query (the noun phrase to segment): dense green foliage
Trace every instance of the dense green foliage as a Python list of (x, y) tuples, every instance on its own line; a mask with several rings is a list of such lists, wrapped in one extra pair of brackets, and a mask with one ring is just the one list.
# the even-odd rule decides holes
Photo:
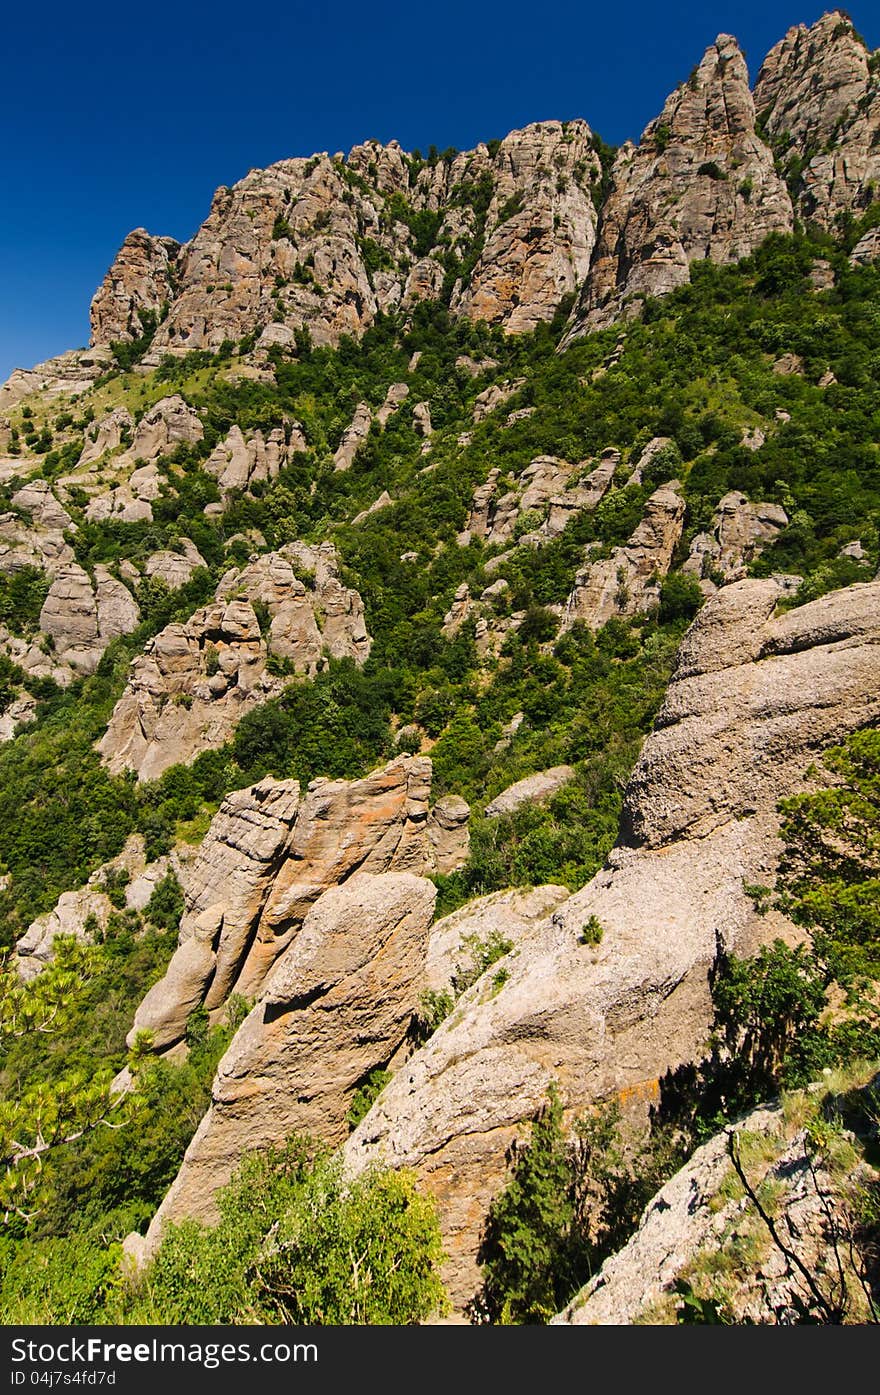
[(515, 1143), (509, 1152), (510, 1176), (505, 1188), (494, 1200), (487, 1215), (478, 1257), (484, 1280), (469, 1309), (473, 1322), (543, 1324), (550, 1320), (633, 1231), (644, 1205), (674, 1165), (675, 1154), (659, 1136), (647, 1146), (624, 1145), (616, 1105), (604, 1105), (573, 1120), (566, 1129), (559, 1091), (551, 1085), (547, 1101), (532, 1123), (529, 1140)]
[(246, 1158), (232, 1182), (219, 1195), (220, 1222), (212, 1230), (190, 1221), (171, 1227), (125, 1313), (128, 1321), (179, 1324), (282, 1322), (298, 1324), (404, 1324), (417, 1322), (444, 1309), (445, 1297), (437, 1270), (442, 1253), (433, 1203), (417, 1194), (406, 1172), (374, 1171), (346, 1184), (336, 1163), (305, 1139), (294, 1139), (284, 1148)]

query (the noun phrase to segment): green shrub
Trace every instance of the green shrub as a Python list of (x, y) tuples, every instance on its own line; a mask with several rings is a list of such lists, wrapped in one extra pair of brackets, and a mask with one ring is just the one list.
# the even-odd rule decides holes
[(232, 1182), (218, 1196), (220, 1222), (210, 1230), (190, 1220), (170, 1227), (132, 1302), (129, 1320), (175, 1324), (280, 1322), (295, 1324), (405, 1324), (418, 1322), (444, 1309), (447, 1303), (437, 1271), (442, 1252), (433, 1203), (417, 1194), (408, 1173), (372, 1171), (351, 1182), (344, 1182), (339, 1164), (304, 1139), (294, 1139), (283, 1148), (245, 1158)]

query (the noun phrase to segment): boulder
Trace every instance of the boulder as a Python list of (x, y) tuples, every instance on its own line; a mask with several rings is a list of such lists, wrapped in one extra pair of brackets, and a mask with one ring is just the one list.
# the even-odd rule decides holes
[(526, 889), (520, 888), (498, 891), (471, 901), (435, 923), (431, 928), (425, 971), (427, 988), (435, 992), (452, 991), (461, 972), (472, 973), (474, 965), (473, 947), (505, 939), (515, 948), (523, 944), (548, 915), (572, 894), (564, 887), (550, 884)]
[(61, 532), (75, 527), (70, 516), (53, 494), (50, 486), (47, 481), (39, 479), (28, 482), (12, 496), (11, 502), (14, 508), (18, 508), (29, 514), (36, 527)]
[(524, 778), (509, 786), (487, 804), (484, 813), (487, 818), (492, 819), (508, 815), (525, 804), (539, 802), (549, 798), (576, 777), (573, 767), (561, 765)]
[(871, 55), (846, 14), (837, 10), (824, 14), (813, 26), (796, 25), (770, 50), (758, 74), (754, 97), (768, 140), (779, 143), (782, 169), (786, 174), (798, 160), (797, 203), (800, 216), (832, 231), (842, 214), (854, 213), (857, 218), (866, 202), (866, 192), (880, 174), (880, 98), (871, 70)]

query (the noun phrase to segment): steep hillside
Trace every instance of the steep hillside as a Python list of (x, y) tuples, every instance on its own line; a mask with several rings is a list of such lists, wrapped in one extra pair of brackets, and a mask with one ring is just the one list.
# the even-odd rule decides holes
[[(654, 1241), (631, 1237), (647, 1200), (718, 1126), (817, 1072), (880, 1056), (876, 779), (880, 681), (880, 203), (875, 202), (878, 58), (839, 12), (787, 34), (765, 59), (753, 91), (737, 41), (722, 34), (635, 144), (614, 152), (582, 121), (538, 123), (467, 152), (406, 153), (395, 143), (283, 161), (219, 192), (191, 242), (131, 232), (92, 301), (92, 345), (14, 374), (0, 391), (0, 1105), (3, 1320), (155, 1321), (417, 1321), (451, 1304), (480, 1321), (548, 1321), (617, 1248), (626, 1277)], [(398, 1216), (413, 1286), (361, 1304), (340, 1237), (381, 1232), (377, 1214)], [(546, 1234), (516, 1212), (542, 1146), (556, 1148)], [(545, 1268), (517, 1271), (515, 1235)], [(317, 1194), (334, 1225), (312, 1234)], [(750, 1298), (729, 1312), (775, 1320)], [(625, 1276), (620, 1321), (637, 1318)], [(306, 1277), (327, 1260), (320, 1301)], [(248, 1198), (265, 1189), (264, 1229)]]

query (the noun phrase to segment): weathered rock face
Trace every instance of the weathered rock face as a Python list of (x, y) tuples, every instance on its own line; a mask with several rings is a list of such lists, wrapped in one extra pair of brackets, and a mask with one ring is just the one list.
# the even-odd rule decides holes
[[(208, 348), (257, 332), (259, 349), (295, 346), (297, 332), (306, 327), (316, 345), (336, 343), (343, 334), (359, 335), (380, 313), (441, 294), (447, 248), (462, 258), (479, 237), (483, 246), (469, 283), (454, 286), (454, 311), (522, 333), (552, 317), (564, 296), (575, 291), (586, 273), (595, 233), (596, 215), (589, 188), (601, 173), (590, 130), (583, 121), (538, 123), (509, 134), (492, 157), (484, 144), (451, 160), (419, 167), (396, 144), (364, 143), (342, 158), (291, 159), (249, 174), (234, 187), (217, 190), (206, 222), (185, 247), (137, 231), (128, 237), (92, 304), (92, 336), (96, 345), (141, 334), (144, 310), (163, 315), (145, 362), (154, 364), (162, 353)], [(399, 208), (401, 198), (412, 211), (439, 214), (435, 248), (419, 247)], [(473, 189), (488, 180), (491, 198), (481, 227), (473, 208)], [(367, 269), (379, 247), (384, 269)]]
[(499, 384), (492, 384), (476, 396), (473, 413), (474, 422), (478, 423), (486, 418), (499, 407), (509, 400), (523, 384), (525, 380), (521, 379), (509, 380)]
[[(509, 975), (499, 990), (482, 979), (459, 1002), (455, 1013), (399, 1071), (345, 1146), (347, 1165), (355, 1170), (376, 1159), (415, 1168), (423, 1185), (437, 1196), (449, 1259), (447, 1278), (455, 1300), (462, 1303), (477, 1287), (475, 1256), (483, 1217), (505, 1174), (504, 1151), (556, 1078), (571, 1108), (614, 1095), (630, 1103), (654, 1097), (659, 1075), (699, 1053), (712, 1016), (707, 980), (720, 932), (726, 948), (743, 952), (771, 932), (743, 891), (743, 882), (771, 884), (778, 846), (776, 800), (796, 788), (816, 752), (880, 715), (880, 583), (853, 586), (773, 619), (780, 588), (774, 581), (744, 581), (725, 587), (709, 600), (688, 633), (655, 733), (648, 738), (627, 791), (621, 842), (594, 881), (566, 901), (503, 964)], [(600, 944), (583, 944), (580, 932), (591, 915), (604, 927)]]
[(162, 580), (170, 589), (176, 589), (186, 584), (192, 577), (195, 570), (207, 564), (190, 538), (181, 537), (179, 541), (179, 551), (162, 550), (151, 555), (143, 566), (146, 578)]
[(0, 388), (0, 411), (7, 409), (34, 393), (44, 393), (51, 397), (85, 392), (114, 362), (112, 353), (107, 345), (96, 345), (88, 350), (71, 350), (28, 369), (16, 369)]
[[(117, 703), (99, 748), (110, 771), (135, 770), (141, 780), (155, 779), (173, 763), (191, 761), (203, 749), (224, 744), (246, 712), (280, 692), (283, 683), (266, 672), (268, 653), (287, 659), (298, 673), (315, 674), (325, 653), (335, 658), (352, 657), (359, 665), (367, 659), (370, 647), (360, 595), (340, 583), (335, 549), (329, 543), (315, 547), (293, 542), (275, 553), (265, 554), (242, 570), (232, 569), (218, 583), (215, 603), (197, 610), (186, 624), (170, 624), (149, 642), (143, 655), (134, 660), (128, 685)], [(168, 559), (196, 564), (201, 560), (194, 548), (195, 558), (158, 553), (170, 585), (175, 578), (167, 570)], [(253, 604), (267, 606), (271, 624), (263, 635)], [(308, 587), (296, 573), (309, 577)]]
[(203, 1002), (210, 1011), (221, 1007), (234, 992), (251, 999), (261, 996), (275, 966), (296, 940), (316, 901), (354, 876), (451, 871), (467, 858), (467, 806), (462, 800), (441, 800), (429, 810), (431, 763), (427, 758), (402, 756), (357, 782), (315, 780), (302, 796), (297, 781), (266, 780), (227, 796), (215, 817), (187, 877), (186, 908), (180, 925), (179, 946), (164, 977), (150, 989), (137, 1011), (129, 1040), (133, 1042), (139, 1031), (149, 1031), (155, 1050), (163, 1050), (182, 1039), (189, 1013)]
[[(596, 508), (611, 484), (621, 454), (611, 448), (603, 454), (595, 468), (593, 460), (574, 465), (553, 456), (537, 456), (515, 480), (513, 487), (500, 492), (501, 471), (496, 467), (490, 470), (485, 483), (475, 490), (466, 529), (456, 538), (460, 546), (467, 546), (473, 538), (480, 538), (490, 545), (502, 545), (518, 541), (530, 546), (539, 546), (562, 533), (567, 523), (576, 513)], [(523, 532), (525, 522), (531, 525)]]
[(596, 214), (589, 186), (601, 176), (600, 162), (591, 144), (591, 131), (583, 120), (566, 123), (544, 122), (506, 136), (493, 160), (494, 192), (487, 215), (485, 245), (468, 285), (455, 288), (451, 309), (471, 319), (503, 324), (509, 333), (523, 333), (552, 318), (562, 298), (576, 291), (586, 275), (595, 238)]
[(727, 582), (742, 579), (746, 576), (748, 564), (788, 525), (788, 518), (781, 506), (765, 503), (750, 503), (745, 495), (732, 491), (722, 498), (717, 508), (711, 533), (700, 533), (692, 541), (688, 558), (681, 570), (706, 582), (710, 590), (715, 581)]
[(126, 441), (130, 441), (134, 426), (134, 418), (125, 406), (115, 408), (105, 417), (88, 428), (86, 432), (83, 450), (77, 463), (77, 469), (81, 469), (95, 462), (105, 455), (118, 450)]
[(127, 841), (121, 853), (92, 873), (84, 887), (62, 894), (53, 910), (36, 918), (15, 946), (17, 972), (22, 979), (29, 980), (38, 975), (54, 957), (54, 941), (59, 935), (71, 935), (81, 942), (91, 943), (94, 932), (104, 932), (114, 907), (105, 889), (108, 877), (124, 872), (129, 879), (124, 891), (126, 909), (144, 910), (157, 884), (171, 870), (183, 885), (187, 880), (185, 850), (181, 847), (152, 863), (147, 862), (142, 835), (134, 834)]
[[(244, 1151), (274, 1143), (294, 1132), (305, 1132), (334, 1144), (345, 1136), (345, 1115), (353, 1092), (373, 1068), (388, 1062), (403, 1040), (422, 987), (427, 938), (436, 895), (433, 883), (407, 872), (376, 874), (360, 871), (343, 885), (325, 891), (308, 913), (297, 938), (271, 974), (260, 997), (221, 1062), (214, 1084), (212, 1104), (188, 1149), (180, 1171), (151, 1224), (147, 1238), (146, 1253), (155, 1246), (166, 1223), (190, 1216), (209, 1221), (216, 1219), (214, 1195), (229, 1176)], [(201, 972), (197, 949), (192, 954), (194, 979)]]
[(622, 313), (633, 313), (643, 298), (666, 294), (689, 279), (689, 265), (694, 260), (733, 261), (751, 252), (770, 232), (791, 232), (793, 215), (787, 188), (775, 171), (772, 154), (755, 132), (755, 106), (750, 91), (744, 58), (734, 38), (720, 34), (690, 79), (669, 97), (660, 116), (647, 127), (638, 146), (624, 144), (615, 161), (610, 192), (603, 207), (596, 247), (582, 296), (574, 312), (569, 338), (609, 324)]
[(527, 889), (518, 888), (496, 892), (470, 902), (435, 923), (431, 928), (426, 961), (426, 984), (429, 989), (438, 992), (454, 990), (460, 975), (471, 976), (474, 964), (473, 946), (489, 944), (500, 939), (506, 940), (515, 948), (526, 942), (538, 926), (556, 907), (569, 898), (570, 892), (564, 887), (550, 884)]
[(113, 773), (135, 769), (140, 780), (155, 779), (171, 764), (191, 761), (200, 750), (223, 744), (246, 711), (281, 689), (265, 673), (266, 649), (255, 613), (246, 600), (202, 607), (186, 623), (169, 625), (149, 642), (143, 654), (134, 660), (126, 690), (117, 703), (99, 748), (104, 762)]
[(485, 808), (485, 817), (490, 818), (497, 818), (513, 812), (524, 804), (536, 802), (549, 798), (573, 779), (575, 775), (574, 769), (566, 765), (561, 765), (539, 773), (526, 777), (510, 786), (492, 800)]
[(53, 575), (61, 565), (73, 560), (73, 550), (65, 541), (61, 531), (28, 526), (14, 513), (0, 514), (0, 574), (11, 575), (25, 567), (36, 566)]
[(226, 495), (275, 478), (294, 453), (308, 449), (300, 423), (294, 422), (288, 428), (289, 436), (283, 427), (276, 427), (265, 436), (258, 430), (246, 441), (238, 425), (233, 425), (224, 440), (217, 445), (204, 464), (204, 469), (216, 477), (222, 494)]
[(880, 259), (880, 227), (875, 227), (868, 230), (858, 241), (850, 254), (849, 260), (850, 266), (866, 265)]
[[(117, 408), (90, 429), (74, 472), (61, 480), (61, 485), (82, 488), (92, 496), (86, 511), (88, 521), (116, 520), (126, 522), (152, 522), (152, 503), (159, 497), (163, 487), (170, 488), (157, 463), (180, 445), (194, 445), (204, 437), (204, 427), (197, 414), (178, 393), (157, 401), (136, 424), (126, 408)], [(115, 482), (107, 488), (106, 473), (109, 469)]]
[(224, 1002), (232, 979), (238, 972), (273, 878), (281, 863), (300, 804), (298, 782), (266, 780), (248, 789), (234, 792), (225, 798), (200, 848), (188, 883), (186, 910), (180, 926), (180, 944), (164, 977), (150, 989), (137, 1011), (130, 1038), (132, 1042), (139, 1031), (150, 1031), (155, 1050), (162, 1050), (183, 1038), (189, 1013), (204, 1000), (210, 980), (214, 980), (213, 999)]
[[(37, 706), (36, 700), (27, 693), (22, 691), (6, 708), (0, 716), (0, 742), (11, 740), (14, 736), (19, 725), (27, 725), (35, 719)], [(0, 629), (0, 645), (5, 651), (4, 635)]]
[(870, 185), (880, 174), (880, 81), (868, 64), (871, 56), (843, 11), (824, 14), (813, 26), (795, 25), (769, 53), (759, 72), (755, 88), (755, 106), (768, 138), (778, 147), (783, 168), (789, 170), (795, 156), (803, 165), (799, 177), (798, 209), (802, 216), (830, 229), (840, 212), (857, 212), (871, 201)]
[(189, 445), (200, 441), (204, 434), (204, 427), (198, 415), (178, 393), (161, 399), (145, 414), (135, 428), (131, 446), (128, 453), (133, 460), (148, 462), (171, 452), (179, 444)]
[(152, 522), (152, 502), (160, 496), (163, 481), (154, 463), (134, 470), (125, 481), (109, 490), (96, 493), (86, 508), (85, 515), (88, 522), (110, 520), (125, 522)]
[(76, 563), (70, 560), (58, 568), (40, 614), (40, 630), (51, 639), (56, 659), (81, 675), (94, 672), (104, 650), (111, 639), (134, 629), (139, 622), (139, 609), (129, 590), (102, 566), (96, 567), (94, 588), (87, 573)]
[(659, 603), (659, 579), (668, 573), (676, 546), (682, 533), (685, 505), (676, 480), (662, 486), (647, 500), (643, 519), (625, 545), (614, 548), (608, 558), (591, 562), (576, 576), (575, 587), (566, 604), (563, 626), (568, 629), (579, 620), (597, 630), (613, 616), (633, 615), (656, 608)]
[(352, 421), (345, 430), (339, 445), (334, 454), (334, 462), (336, 470), (346, 470), (350, 468), (358, 449), (367, 438), (372, 422), (372, 412), (368, 403), (359, 403), (356, 409)]
[(38, 479), (29, 482), (14, 494), (11, 501), (14, 506), (29, 514), (34, 524), (40, 528), (62, 532), (75, 527), (70, 516), (53, 494), (50, 486), (46, 480)]
[(171, 238), (150, 236), (144, 229), (136, 229), (128, 235), (93, 299), (90, 312), (92, 344), (100, 344), (137, 339), (145, 332), (144, 312), (150, 312), (157, 320), (174, 295), (175, 273), (180, 244)]

